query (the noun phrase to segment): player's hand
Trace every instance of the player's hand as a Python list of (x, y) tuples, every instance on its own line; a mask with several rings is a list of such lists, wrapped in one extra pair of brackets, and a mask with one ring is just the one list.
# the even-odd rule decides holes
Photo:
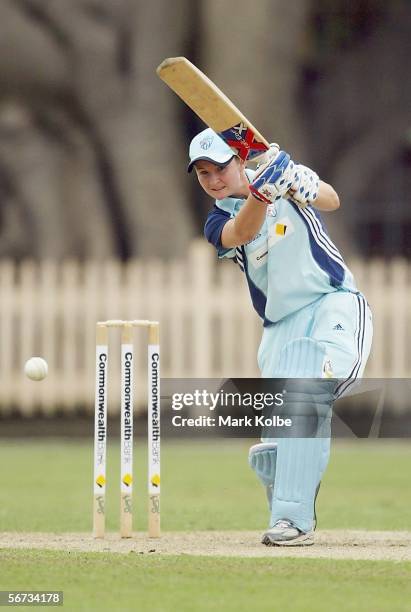
[(288, 153), (279, 150), (277, 153), (272, 155), (269, 162), (260, 166), (252, 182), (249, 187), (250, 191), (254, 197), (264, 203), (269, 204), (285, 196), (288, 191), (296, 179), (294, 171), (295, 164), (291, 159)]
[(304, 208), (315, 201), (318, 195), (319, 185), (319, 177), (313, 170), (301, 164), (297, 164), (294, 166), (295, 174), (295, 179), (290, 188), (289, 196), (296, 204), (302, 208)]
[(280, 146), (276, 143), (270, 143), (269, 148), (262, 156), (258, 158), (258, 163), (256, 167), (257, 174), (260, 174), (277, 155), (280, 151)]

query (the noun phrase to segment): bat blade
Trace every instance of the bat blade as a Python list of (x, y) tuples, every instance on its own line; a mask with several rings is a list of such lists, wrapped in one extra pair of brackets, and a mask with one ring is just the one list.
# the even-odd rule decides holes
[(167, 58), (157, 67), (157, 74), (205, 123), (221, 136), (230, 147), (243, 159), (252, 160), (263, 154), (269, 148), (269, 143), (256, 129), (221, 90), (202, 72), (193, 64), (184, 57)]

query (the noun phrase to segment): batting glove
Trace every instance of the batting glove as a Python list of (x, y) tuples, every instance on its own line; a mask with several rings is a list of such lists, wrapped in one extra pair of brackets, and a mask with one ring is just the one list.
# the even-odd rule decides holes
[(257, 174), (259, 175), (277, 155), (280, 151), (280, 146), (276, 143), (270, 143), (268, 149), (262, 156), (258, 158), (258, 163), (256, 167)]
[(319, 185), (319, 178), (317, 174), (309, 168), (299, 164), (294, 165), (295, 175), (295, 179), (290, 188), (290, 197), (299, 207), (304, 208), (315, 201), (318, 195)]
[(276, 155), (272, 156), (270, 161), (264, 164), (259, 167), (252, 183), (249, 187), (250, 191), (254, 197), (264, 203), (269, 204), (285, 196), (296, 178), (294, 175), (294, 168), (295, 164), (287, 153), (283, 151), (279, 151)]

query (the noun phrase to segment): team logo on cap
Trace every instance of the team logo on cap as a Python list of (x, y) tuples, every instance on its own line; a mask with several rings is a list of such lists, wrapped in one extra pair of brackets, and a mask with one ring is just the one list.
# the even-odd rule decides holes
[(211, 147), (213, 140), (213, 136), (207, 136), (200, 141), (200, 146), (203, 150), (207, 150)]

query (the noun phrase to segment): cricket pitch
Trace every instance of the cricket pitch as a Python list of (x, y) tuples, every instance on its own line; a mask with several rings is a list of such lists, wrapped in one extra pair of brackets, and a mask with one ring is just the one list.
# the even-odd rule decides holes
[(187, 532), (166, 532), (157, 540), (148, 538), (145, 533), (135, 532), (131, 539), (120, 539), (119, 534), (109, 533), (104, 540), (95, 539), (88, 533), (28, 533), (6, 532), (0, 533), (0, 549), (14, 548), (19, 549), (43, 549), (76, 552), (102, 552), (169, 555), (223, 556), (230, 557), (289, 557), (366, 560), (411, 561), (411, 532), (407, 531), (325, 530), (319, 530), (315, 535), (315, 542), (313, 546), (305, 547), (266, 547), (260, 543), (262, 533), (255, 531), (209, 531)]

